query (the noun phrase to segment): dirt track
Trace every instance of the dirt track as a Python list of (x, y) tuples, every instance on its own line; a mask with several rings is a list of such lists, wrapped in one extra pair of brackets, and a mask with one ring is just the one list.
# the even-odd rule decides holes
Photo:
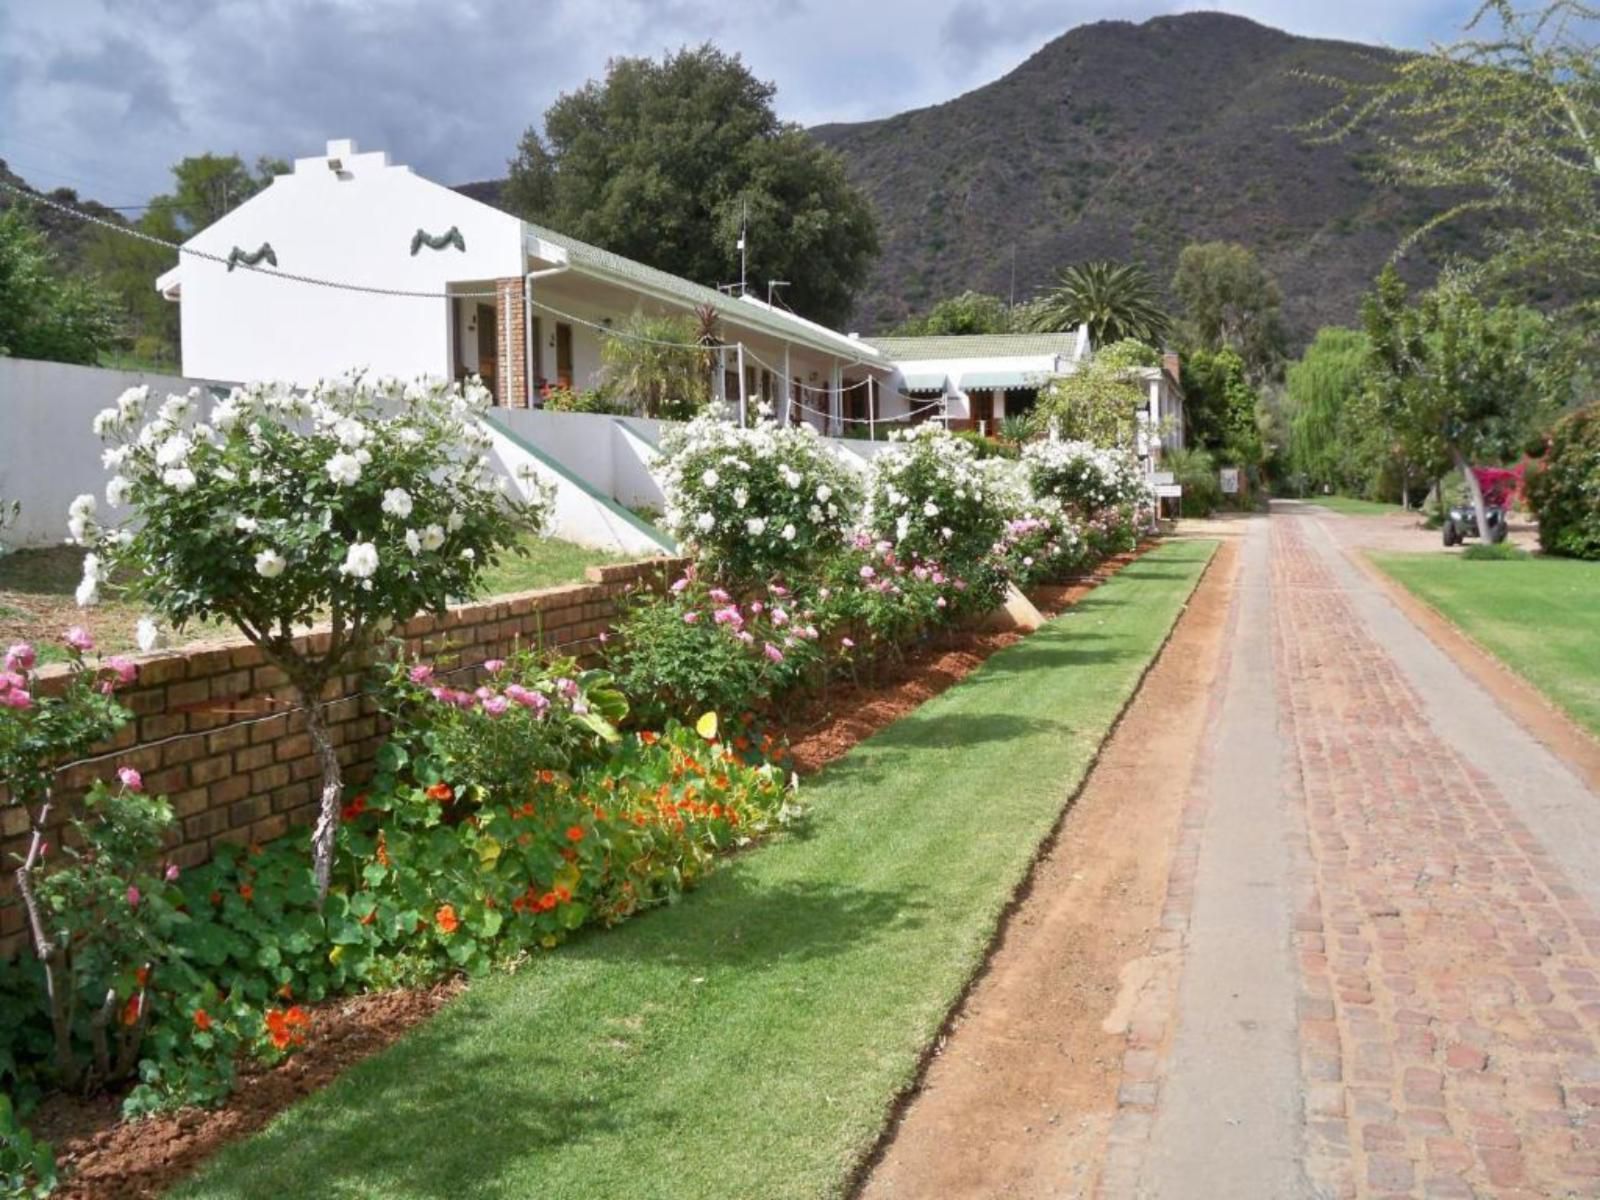
[(860, 1194), (870, 1200), (916, 1197), (1072, 1198), (1091, 1195), (1096, 1164), (1114, 1115), (1130, 1018), (1142, 992), (1169, 990), (1176, 984), (1151, 946), (1160, 926), (1180, 817), (1210, 705), (1238, 563), (1236, 546), (1225, 541), (1161, 657), (1120, 724), (1034, 875), (1028, 896), (1007, 926), (1002, 941)]

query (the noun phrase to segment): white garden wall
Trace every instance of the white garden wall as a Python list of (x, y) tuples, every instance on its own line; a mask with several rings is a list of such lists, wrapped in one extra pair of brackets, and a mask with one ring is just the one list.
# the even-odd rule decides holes
[(99, 493), (103, 512), (106, 474), (100, 462), (102, 443), (90, 427), (95, 414), (113, 403), (125, 389), (147, 383), (155, 394), (182, 393), (193, 387), (232, 386), (184, 377), (0, 357), (0, 502), (22, 502), (19, 524), (0, 533), (0, 541), (12, 547), (50, 545), (66, 539), (66, 510), (73, 498), (84, 492)]

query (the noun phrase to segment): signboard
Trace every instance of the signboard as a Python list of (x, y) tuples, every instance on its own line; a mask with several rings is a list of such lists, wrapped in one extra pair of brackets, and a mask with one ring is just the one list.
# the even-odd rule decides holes
[(1227, 495), (1238, 495), (1240, 490), (1239, 468), (1222, 468), (1219, 473), (1220, 477), (1220, 490)]
[(1157, 483), (1155, 487), (1155, 494), (1158, 499), (1179, 499), (1182, 495), (1182, 486), (1174, 483)]
[(1150, 481), (1152, 485), (1157, 487), (1175, 484), (1175, 477), (1173, 473), (1169, 471), (1153, 471), (1150, 476)]

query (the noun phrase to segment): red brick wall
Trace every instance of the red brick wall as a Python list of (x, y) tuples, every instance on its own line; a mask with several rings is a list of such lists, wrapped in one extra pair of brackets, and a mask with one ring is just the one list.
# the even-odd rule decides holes
[[(132, 766), (142, 771), (147, 791), (169, 797), (177, 819), (171, 858), (185, 867), (206, 860), (219, 843), (268, 841), (314, 818), (320, 770), (301, 716), (291, 711), (293, 697), (279, 669), (264, 663), (260, 650), (241, 641), (206, 644), (140, 659), (139, 679), (119, 697), (135, 716), (113, 741), (61, 772), (58, 815), (97, 777), (112, 779), (118, 766)], [(454, 607), (444, 617), (418, 616), (401, 629), (409, 654), (467, 668), (536, 644), (581, 655), (594, 652), (598, 636), (616, 616), (620, 597), (641, 586), (660, 588), (682, 562), (661, 559), (588, 569), (589, 581)], [(385, 730), (372, 697), (362, 694), (366, 676), (357, 670), (335, 682), (327, 719), (349, 784), (368, 778)], [(0, 789), (0, 957), (14, 953), (22, 946), (23, 913), (13, 899), (15, 857), (27, 848), (27, 816)], [(61, 667), (40, 670), (40, 690), (47, 692), (65, 676)]]
[(496, 280), (498, 336), (500, 340), (497, 403), (506, 407), (526, 408), (530, 406), (526, 375), (527, 332), (524, 326), (524, 284), (521, 278)]

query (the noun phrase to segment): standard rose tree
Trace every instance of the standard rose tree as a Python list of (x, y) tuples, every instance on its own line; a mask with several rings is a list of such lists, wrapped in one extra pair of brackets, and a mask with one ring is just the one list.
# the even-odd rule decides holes
[[(296, 692), (324, 771), (320, 814), (312, 837), (318, 889), (326, 893), (341, 805), (341, 774), (322, 708), (325, 686), (369, 648), (387, 626), (472, 593), (482, 571), (529, 530), (541, 527), (552, 503), (550, 495), (526, 479), (520, 488), (494, 470), (487, 452), (492, 439), (480, 416), (490, 396), (479, 384), (380, 382), (350, 377), (309, 390), (260, 383), (237, 389), (204, 410), (201, 392), (170, 396), (152, 411), (148, 388), (133, 388), (95, 418), (94, 429), (106, 442), (107, 504), (131, 509), (132, 518), (116, 527), (98, 523), (96, 497), (80, 496), (68, 512), (71, 537), (89, 546), (78, 602), (91, 605), (112, 581), (176, 627), (192, 620), (226, 619), (284, 671)], [(296, 640), (315, 622), (326, 622), (326, 637)]]

